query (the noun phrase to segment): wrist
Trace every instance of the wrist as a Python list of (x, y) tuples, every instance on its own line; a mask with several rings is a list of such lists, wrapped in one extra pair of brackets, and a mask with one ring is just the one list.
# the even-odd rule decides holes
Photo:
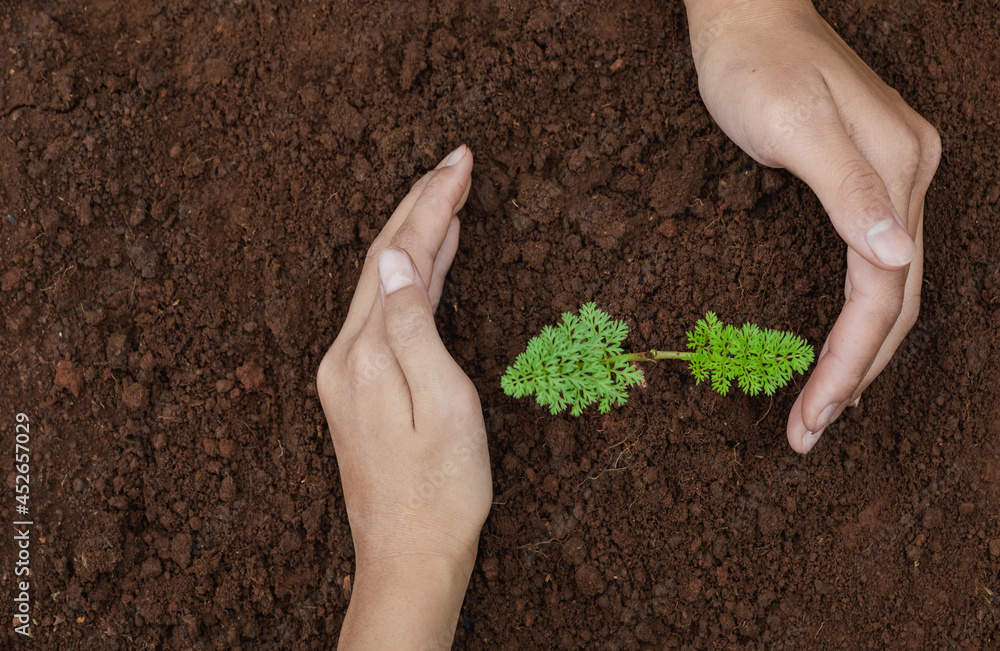
[(412, 529), (402, 526), (387, 528), (377, 534), (352, 525), (355, 554), (356, 572), (377, 581), (382, 579), (384, 575), (401, 576), (426, 566), (432, 566), (452, 573), (471, 572), (478, 552), (480, 526), (473, 536), (472, 532), (442, 531), (442, 527), (425, 527), (411, 534)]
[(470, 577), (475, 556), (468, 561), (445, 556), (414, 554), (362, 561), (357, 565), (351, 600), (342, 628), (339, 648), (450, 649), (453, 636)]
[(396, 555), (391, 557), (373, 558), (358, 561), (355, 573), (355, 585), (363, 584), (374, 592), (384, 592), (401, 586), (408, 589), (414, 586), (424, 586), (429, 579), (443, 587), (462, 584), (463, 590), (471, 574), (475, 560), (475, 549), (470, 556), (455, 557), (450, 555), (417, 553)]

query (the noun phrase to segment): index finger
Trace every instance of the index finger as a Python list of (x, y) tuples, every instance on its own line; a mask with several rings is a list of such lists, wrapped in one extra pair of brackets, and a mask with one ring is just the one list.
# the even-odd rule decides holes
[[(341, 336), (354, 336), (359, 332), (373, 306), (379, 299), (377, 269), (377, 262), (382, 251), (391, 245), (407, 250), (416, 262), (416, 257), (411, 249), (419, 247), (429, 252), (433, 247), (434, 255), (443, 242), (447, 233), (451, 216), (459, 210), (467, 197), (471, 180), (472, 154), (466, 146), (462, 145), (442, 160), (436, 168), (418, 181), (397, 208), (370, 247), (346, 318), (341, 330)], [(410, 228), (397, 240), (398, 233), (411, 219), (418, 205), (422, 205), (419, 215), (425, 215), (428, 199), (424, 196), (430, 188), (437, 197), (444, 181), (460, 187), (453, 211), (444, 222), (443, 228), (435, 228), (424, 218), (418, 219), (420, 226)], [(418, 263), (417, 269), (426, 284), (430, 284), (434, 258), (430, 257), (430, 268), (426, 270)]]
[(848, 275), (851, 287), (851, 293), (829, 336), (814, 370), (790, 413), (787, 430), (788, 442), (799, 453), (807, 453), (819, 438), (826, 426), (835, 419), (865, 378), (889, 334), (893, 331), (902, 309), (907, 275), (907, 270), (885, 271), (870, 264), (852, 249), (848, 249)]

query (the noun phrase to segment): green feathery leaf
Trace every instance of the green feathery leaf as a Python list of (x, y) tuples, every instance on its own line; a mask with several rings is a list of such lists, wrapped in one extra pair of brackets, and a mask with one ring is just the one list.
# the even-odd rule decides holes
[(745, 324), (740, 328), (722, 324), (714, 313), (710, 312), (697, 322), (694, 329), (688, 333), (688, 349), (693, 351), (688, 359), (689, 367), (697, 382), (709, 381), (718, 394), (727, 395), (734, 379), (745, 393), (754, 396), (762, 392), (770, 396), (791, 380), (793, 372), (804, 373), (814, 360), (814, 349), (803, 339), (791, 333), (762, 329), (755, 324)]
[(578, 416), (590, 405), (597, 401), (600, 413), (606, 413), (614, 406), (624, 405), (628, 396), (628, 388), (642, 382), (642, 372), (623, 357), (621, 344), (629, 333), (625, 322), (614, 320), (591, 302), (581, 307), (578, 315), (564, 313), (558, 326), (545, 326), (541, 333), (530, 341), (526, 349), (507, 370), (501, 381), (502, 388), (507, 395), (517, 398), (533, 394), (538, 405), (548, 406), (553, 416), (568, 408), (573, 416)]

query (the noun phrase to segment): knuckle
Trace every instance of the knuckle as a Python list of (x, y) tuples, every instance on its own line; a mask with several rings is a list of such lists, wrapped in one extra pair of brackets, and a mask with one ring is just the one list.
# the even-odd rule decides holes
[(896, 160), (904, 167), (904, 171), (909, 175), (908, 178), (914, 178), (918, 171), (921, 163), (922, 151), (921, 141), (920, 137), (916, 131), (909, 127), (903, 127), (895, 139), (897, 156)]
[(442, 422), (448, 423), (457, 432), (461, 432), (457, 448), (467, 451), (474, 447), (478, 436), (486, 429), (479, 395), (473, 383), (464, 374), (456, 376), (455, 382), (444, 381), (448, 391), (442, 393), (440, 400), (433, 410), (436, 417)]
[(775, 93), (775, 97), (767, 102), (768, 126), (771, 133), (780, 137), (789, 137), (801, 132), (805, 128), (819, 123), (828, 122), (837, 117), (835, 108), (829, 99), (808, 84), (803, 84), (799, 92), (791, 93)]
[(459, 404), (466, 408), (472, 408), (472, 413), (481, 421), (481, 410), (478, 408), (480, 404), (480, 400), (478, 392), (472, 382), (468, 381), (462, 383), (456, 388), (455, 395), (455, 401)]
[(382, 251), (386, 247), (385, 236), (381, 235), (377, 236), (368, 249), (366, 253), (364, 264), (368, 266), (368, 263), (376, 263), (378, 257)]
[(425, 189), (421, 196), (421, 200), (425, 206), (444, 207), (450, 208), (453, 203), (449, 201), (450, 198), (458, 188), (458, 184), (451, 175), (446, 173), (447, 168), (444, 170), (437, 170), (429, 180)]
[(337, 371), (338, 363), (338, 355), (335, 346), (331, 347), (324, 356), (317, 370), (316, 380), (317, 384), (317, 391), (321, 397), (326, 394), (336, 393), (340, 376)]
[(443, 184), (440, 180), (436, 184), (433, 180), (429, 183), (428, 190), (421, 198), (421, 208), (425, 211), (434, 215), (447, 213), (449, 216), (451, 213), (451, 206), (445, 194), (446, 190), (442, 188)]
[(841, 179), (838, 195), (841, 204), (848, 206), (852, 211), (864, 213), (884, 210), (888, 199), (883, 181), (876, 171), (868, 164), (857, 160), (853, 160), (843, 165), (839, 175)]
[(942, 153), (942, 143), (940, 135), (936, 128), (926, 121), (922, 121), (920, 128), (921, 158), (921, 162), (923, 169), (928, 176), (932, 176), (938, 167)]
[(908, 106), (905, 100), (897, 89), (890, 86), (885, 86), (888, 97), (890, 106), (897, 106), (899, 105)]
[[(851, 384), (857, 384), (863, 379), (865, 371), (863, 367), (859, 367), (846, 350), (838, 346), (831, 346), (828, 352), (828, 356), (840, 367), (847, 370), (847, 377), (851, 382)], [(818, 416), (818, 410), (824, 407), (821, 405), (816, 407)]]
[(758, 136), (750, 136), (748, 139), (749, 150), (753, 152), (753, 157), (762, 164), (768, 167), (778, 168), (786, 166), (785, 145), (785, 139), (778, 133), (769, 132)]
[(360, 387), (373, 383), (388, 365), (391, 357), (384, 345), (380, 345), (371, 338), (365, 337), (357, 339), (346, 353), (344, 364), (346, 376), (351, 386)]
[(425, 174), (415, 182), (408, 193), (408, 196), (414, 200), (420, 196), (426, 187), (431, 178), (434, 176), (434, 172), (430, 171)]
[(391, 246), (401, 249), (409, 253), (417, 249), (420, 245), (421, 239), (414, 225), (405, 222), (396, 232), (393, 237), (391, 242)]
[(415, 207), (421, 214), (442, 218), (450, 218), (454, 213), (462, 191), (462, 184), (457, 181), (455, 177), (444, 170), (438, 170), (433, 174), (419, 198)]
[(399, 228), (393, 237), (391, 245), (406, 252), (419, 270), (424, 260), (434, 260), (437, 251), (427, 236), (422, 234), (417, 225), (407, 222)]
[(416, 345), (427, 340), (433, 332), (433, 326), (429, 313), (419, 305), (415, 304), (407, 304), (388, 311), (385, 315), (385, 324), (387, 333), (391, 340), (396, 345), (404, 348)]
[(783, 154), (787, 144), (800, 129), (800, 125), (804, 118), (804, 111), (800, 102), (784, 97), (780, 97), (771, 101), (766, 110), (767, 118), (763, 129), (758, 133), (756, 142), (751, 142), (752, 147), (764, 160), (765, 164), (781, 164)]
[(875, 309), (875, 316), (876, 320), (887, 333), (898, 322), (903, 310), (903, 298), (901, 293), (895, 292), (886, 295), (883, 300), (877, 303)]

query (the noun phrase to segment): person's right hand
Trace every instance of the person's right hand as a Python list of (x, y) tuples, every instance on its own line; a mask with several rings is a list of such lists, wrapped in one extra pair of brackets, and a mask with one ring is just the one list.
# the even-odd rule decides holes
[(332, 433), (355, 550), (356, 571), (352, 600), (341, 631), (340, 648), (448, 648), (476, 555), (479, 536), (492, 502), (491, 472), (483, 415), (475, 386), (449, 354), (435, 328), (434, 313), (458, 245), (459, 224), (456, 214), (465, 202), (471, 185), (472, 153), (462, 145), (412, 188), (371, 246), (343, 328), (321, 363), (316, 386)]
[(721, 128), (749, 155), (764, 165), (785, 168), (806, 182), (816, 193), (836, 230), (847, 244), (846, 302), (822, 349), (815, 368), (790, 412), (787, 429), (788, 442), (796, 452), (807, 453), (846, 406), (853, 404), (886, 365), (917, 319), (922, 279), (924, 197), (938, 164), (941, 148), (937, 131), (888, 86), (847, 46), (807, 0), (686, 0), (692, 45), (703, 101)]

